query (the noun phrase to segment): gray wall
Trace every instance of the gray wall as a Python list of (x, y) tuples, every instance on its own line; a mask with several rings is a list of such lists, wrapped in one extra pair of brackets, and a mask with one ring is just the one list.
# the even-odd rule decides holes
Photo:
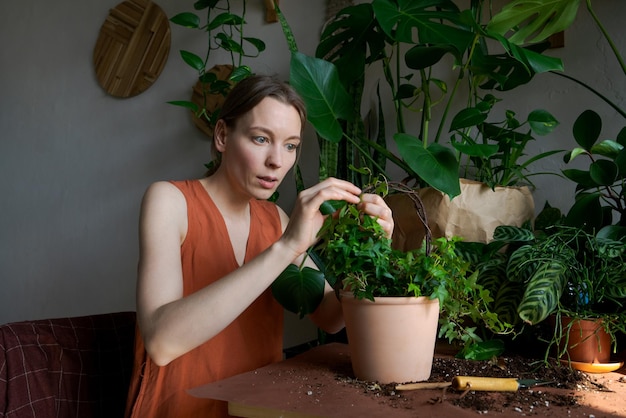
[[(92, 53), (101, 23), (117, 1), (58, 0), (53, 2), (24, 0), (3, 2), (0, 21), (0, 163), (0, 322), (134, 309), (138, 209), (142, 194), (151, 181), (200, 177), (209, 158), (209, 143), (191, 122), (186, 110), (168, 105), (165, 101), (187, 99), (196, 74), (183, 64), (177, 51), (184, 48), (202, 54), (205, 40), (196, 33), (172, 25), (172, 45), (168, 63), (157, 82), (141, 95), (124, 100), (108, 96), (96, 82), (92, 64)], [(506, 106), (522, 115), (539, 106), (551, 111), (562, 123), (557, 132), (534, 145), (535, 149), (570, 148), (573, 143), (570, 132), (572, 122), (584, 108), (593, 107), (604, 111), (607, 136), (614, 135), (625, 122), (585, 91), (548, 74), (533, 81), (529, 89), (521, 89), (509, 97)], [(566, 46), (551, 53), (564, 59), (567, 72), (588, 81), (624, 105), (625, 79), (584, 9), (574, 27), (566, 32)], [(268, 50), (252, 64), (258, 72), (279, 74), (287, 78), (288, 58), (279, 25), (264, 23), (263, 1), (249, 2), (249, 30), (267, 42)], [(287, 0), (280, 3), (292, 26), (302, 52), (312, 53), (323, 21), (325, 1)], [(620, 0), (595, 1), (597, 10), (621, 51), (626, 53), (625, 8)], [(565, 210), (572, 204), (573, 186), (553, 176), (537, 180), (536, 204), (541, 207), (546, 199)], [(311, 325), (289, 316), (287, 345), (314, 336)], [(159, 0), (159, 4), (168, 16), (191, 9), (193, 1)], [(293, 184), (288, 180), (282, 189), (281, 204), (289, 212), (293, 198)], [(563, 165), (558, 157), (536, 168), (558, 171)], [(310, 183), (316, 177), (315, 158), (303, 158), (313, 164), (304, 171)], [(309, 131), (306, 155), (315, 153), (315, 140)]]
[[(170, 105), (166, 101), (188, 99), (197, 74), (182, 62), (178, 51), (185, 48), (203, 56), (206, 47), (204, 34), (172, 25), (172, 44), (168, 62), (156, 83), (140, 95), (125, 99), (110, 97), (97, 83), (92, 62), (93, 49), (101, 26), (110, 9), (118, 4), (118, 0), (94, 1), (60, 0), (49, 2), (25, 0), (17, 2), (4, 1), (0, 15), (0, 63), (0, 209), (0, 323), (20, 320), (134, 309), (138, 211), (142, 194), (148, 185), (157, 180), (201, 177), (210, 154), (209, 141), (193, 124), (188, 110)], [(278, 74), (287, 80), (289, 59), (280, 25), (265, 23), (263, 0), (248, 2), (249, 32), (267, 42), (267, 49), (260, 58), (250, 63), (257, 72)], [(324, 1), (289, 0), (281, 7), (290, 20), (302, 52), (312, 53), (324, 18)], [(158, 0), (158, 4), (169, 17), (184, 11), (192, 11), (194, 1)], [(288, 211), (293, 198), (293, 182), (288, 179), (281, 189), (281, 203)], [(306, 327), (310, 335), (308, 324), (294, 321), (294, 328)], [(315, 151), (315, 138), (311, 137), (308, 152)], [(316, 175), (316, 168), (307, 171), (312, 180)]]

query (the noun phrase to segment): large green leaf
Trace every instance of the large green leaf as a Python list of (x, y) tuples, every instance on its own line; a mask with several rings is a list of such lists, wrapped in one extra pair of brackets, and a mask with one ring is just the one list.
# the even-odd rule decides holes
[(454, 117), (451, 123), (450, 127), (450, 131), (462, 129), (478, 125), (485, 121), (488, 117), (488, 113), (482, 111), (476, 107), (467, 107), (458, 112)]
[(550, 260), (542, 263), (537, 269), (529, 281), (521, 301), (518, 307), (518, 314), (523, 321), (531, 325), (534, 325), (544, 320), (556, 307), (563, 291), (566, 281), (567, 266), (562, 262), (555, 260)]
[(527, 229), (509, 225), (500, 225), (495, 228), (493, 238), (498, 241), (509, 242), (507, 243), (516, 242), (530, 242), (534, 241), (535, 237), (532, 231)]
[(602, 127), (602, 121), (600, 116), (593, 110), (586, 110), (580, 114), (575, 121), (573, 127), (573, 133), (575, 141), (585, 150), (590, 151), (592, 147), (599, 137)]
[(622, 145), (615, 141), (611, 140), (603, 140), (596, 144), (591, 147), (591, 153), (597, 155), (601, 155), (610, 158), (616, 158), (620, 151), (625, 148)]
[(200, 18), (196, 14), (188, 12), (184, 12), (176, 15), (170, 19), (171, 22), (188, 28), (194, 29), (199, 28), (200, 22)]
[(618, 168), (616, 164), (609, 160), (601, 159), (593, 162), (590, 166), (589, 173), (592, 180), (597, 184), (601, 186), (609, 186), (613, 184), (617, 178)]
[(527, 120), (533, 132), (537, 134), (542, 136), (552, 132), (559, 124), (558, 120), (550, 113), (547, 111), (542, 109), (532, 110), (527, 119)]
[(600, 200), (600, 193), (590, 193), (577, 197), (576, 201), (567, 214), (565, 220), (565, 224), (576, 227), (583, 228), (588, 231), (599, 230), (603, 225), (603, 215)]
[(185, 63), (186, 63), (197, 71), (203, 70), (205, 66), (203, 61), (200, 57), (193, 53), (185, 50), (180, 51), (181, 56)]
[(305, 266), (301, 271), (295, 264), (290, 264), (278, 277), (271, 285), (271, 290), (274, 297), (285, 309), (302, 317), (315, 311), (323, 298), (325, 281), (323, 273), (317, 270)]
[(499, 36), (495, 36), (505, 48), (509, 54), (527, 67), (528, 71), (531, 71), (535, 73), (541, 73), (551, 71), (563, 71), (563, 64), (561, 59), (544, 55), (529, 48), (525, 48), (514, 44)]
[(403, 159), (412, 170), (424, 181), (432, 187), (448, 195), (451, 199), (460, 194), (459, 171), (459, 163), (453, 151), (440, 144), (436, 143), (431, 144), (426, 148), (418, 138), (407, 134), (399, 133), (394, 135), (394, 139), (398, 147), (399, 152)]
[(494, 297), (493, 311), (498, 314), (498, 317), (502, 320), (511, 324), (516, 324), (520, 322), (517, 310), (523, 294), (524, 288), (524, 284), (510, 281), (504, 281)]
[(580, 0), (513, 0), (505, 5), (500, 12), (495, 15), (487, 25), (487, 30), (504, 35), (513, 30), (513, 35), (509, 36), (509, 41), (516, 44), (535, 43), (547, 39), (550, 35), (564, 30), (572, 24), (578, 11)]
[[(439, 45), (452, 45), (459, 56), (469, 47), (475, 35), (462, 25), (461, 14), (457, 6), (451, 0), (423, 0), (419, 1), (411, 0), (373, 0), (372, 5), (375, 15), (386, 34), (397, 41), (405, 43)], [(415, 28), (419, 39), (414, 39)]]
[(408, 68), (419, 70), (428, 68), (436, 64), (448, 53), (452, 53), (457, 52), (447, 45), (436, 45), (432, 46), (420, 45), (416, 45), (407, 51), (405, 55), (405, 62)]
[(292, 52), (291, 59), (290, 82), (303, 99), (307, 107), (308, 119), (321, 137), (332, 142), (339, 142), (344, 134), (339, 119), (350, 120), (354, 114), (352, 103), (352, 99), (341, 84), (336, 68), (331, 62), (308, 56), (299, 52)]
[(524, 282), (528, 280), (536, 269), (538, 264), (532, 257), (534, 249), (534, 245), (526, 244), (528, 245), (523, 245), (514, 251), (511, 255), (507, 264), (506, 270), (507, 278), (513, 282)]
[(332, 62), (337, 66), (341, 79), (347, 84), (363, 76), (365, 64), (373, 62), (384, 56), (385, 40), (381, 30), (378, 26), (370, 4), (365, 3), (354, 6), (347, 7), (340, 12), (337, 19), (332, 21), (325, 27), (316, 50), (316, 57), (325, 59)]

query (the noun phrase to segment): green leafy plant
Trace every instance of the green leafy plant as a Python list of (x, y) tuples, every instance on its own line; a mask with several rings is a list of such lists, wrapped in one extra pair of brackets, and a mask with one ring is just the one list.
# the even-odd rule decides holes
[[(170, 101), (171, 104), (188, 108), (192, 110), (198, 118), (205, 120), (209, 126), (213, 127), (221, 107), (217, 106), (209, 106), (209, 96), (225, 97), (231, 89), (233, 84), (249, 76), (252, 72), (251, 68), (243, 63), (243, 59), (258, 57), (267, 47), (261, 39), (244, 35), (246, 11), (246, 1), (240, 2), (242, 9), (240, 15), (234, 12), (230, 0), (197, 0), (193, 6), (196, 11), (205, 13), (202, 19), (199, 15), (193, 12), (182, 12), (172, 17), (170, 21), (175, 24), (204, 33), (207, 39), (207, 48), (203, 56), (187, 50), (181, 50), (180, 54), (184, 62), (198, 73), (201, 99), (199, 103), (190, 100)], [(210, 59), (217, 50), (225, 51), (230, 58), (230, 66), (229, 73), (226, 78), (220, 77), (219, 73), (209, 68)]]
[[(373, 217), (363, 215), (354, 205), (344, 205), (337, 212), (327, 218), (319, 233), (320, 241), (315, 245), (312, 253), (325, 276), (307, 267), (291, 267), (282, 274), (272, 286), (275, 297), (287, 308), (302, 315), (312, 312), (319, 303), (324, 277), (337, 290), (349, 290), (358, 298), (374, 300), (378, 297), (425, 296), (439, 299), (441, 308), (439, 336), (477, 355), (476, 345), (482, 343), (487, 335), (476, 329), (489, 329), (492, 333), (508, 333), (512, 329), (487, 308), (491, 298), (488, 292), (476, 282), (477, 274), (470, 270), (470, 263), (454, 251), (459, 238), (440, 238), (427, 243), (417, 250), (405, 252), (392, 248), (391, 241)], [(385, 195), (390, 189), (397, 192), (416, 193), (403, 185), (382, 181), (372, 186), (371, 190)], [(316, 297), (304, 296), (311, 291)]]
[[(573, 127), (573, 136), (578, 146), (567, 153), (564, 159), (566, 163), (578, 158), (588, 157), (589, 165), (587, 169), (577, 169), (573, 168), (562, 170), (565, 176), (576, 183), (576, 201), (568, 213), (566, 222), (571, 225), (584, 225), (588, 231), (597, 230), (607, 225), (615, 224), (623, 227), (621, 234), (626, 234), (626, 197), (624, 187), (626, 180), (626, 126), (622, 128), (615, 139), (600, 139), (602, 128), (602, 121), (599, 115), (593, 110), (585, 110), (576, 120)], [(615, 212), (618, 216), (617, 222), (612, 219)]]
[[(626, 202), (623, 189), (626, 172), (626, 127), (622, 128), (616, 136), (609, 139), (599, 139), (602, 132), (602, 119), (596, 111), (589, 109), (582, 112), (575, 121), (572, 131), (576, 146), (565, 154), (564, 159), (566, 163), (586, 157), (589, 164), (587, 169), (572, 168), (563, 170), (563, 174), (576, 184), (576, 202), (567, 214), (566, 223), (572, 226), (584, 225), (588, 233), (592, 233), (607, 225), (626, 226)], [(541, 3), (530, 0), (514, 0), (505, 6), (502, 11), (487, 25), (492, 31), (502, 34), (513, 32), (508, 41), (518, 43), (542, 41), (551, 35), (568, 27), (579, 10), (581, 1), (557, 0)], [(626, 75), (626, 63), (611, 36), (593, 9), (591, 0), (585, 0), (585, 4), (588, 14), (606, 41), (624, 75)], [(564, 72), (551, 71), (552, 74), (565, 78), (586, 89), (609, 106), (612, 110), (626, 119), (626, 110), (583, 80), (571, 76)], [(589, 78), (594, 77), (587, 71)], [(616, 213), (617, 220), (613, 221)]]
[[(316, 52), (316, 59), (298, 53), (294, 42), (289, 42), (292, 53), (291, 82), (305, 99), (309, 108), (311, 121), (321, 138), (321, 176), (334, 175), (355, 181), (346, 170), (349, 164), (369, 167), (373, 173), (384, 172), (386, 160), (396, 164), (412, 178), (454, 197), (460, 193), (459, 178), (459, 162), (454, 149), (445, 145), (442, 137), (448, 122), (447, 117), (463, 83), (467, 83), (470, 93), (465, 99), (470, 107), (479, 88), (506, 90), (526, 83), (537, 73), (561, 68), (560, 60), (542, 55), (537, 48), (526, 48), (510, 43), (503, 36), (490, 32), (482, 19), (486, 14), (483, 5), (486, 1), (472, 1), (470, 9), (462, 11), (450, 0), (419, 2), (407, 0), (375, 0), (343, 9), (325, 29)], [(383, 76), (378, 89), (388, 88), (378, 94), (378, 134), (367, 137), (361, 113), (365, 80), (377, 64)], [(396, 132), (393, 136), (399, 155), (391, 152), (387, 142), (383, 108), (388, 107), (383, 101), (384, 92), (389, 95), (394, 112)], [(451, 88), (436, 74), (435, 65), (445, 65), (444, 57), (450, 57), (453, 63), (446, 71), (456, 71), (456, 78)], [(436, 135), (431, 137), (432, 108), (440, 104), (444, 105), (443, 116), (439, 121)], [(506, 53), (489, 54), (486, 46), (489, 40), (498, 42)], [(420, 126), (414, 130), (405, 123), (408, 119), (421, 120)], [(283, 26), (288, 40), (294, 39), (283, 17)], [(418, 117), (409, 117), (405, 112), (415, 113)]]
[[(626, 301), (626, 237), (615, 234), (617, 228), (609, 225), (593, 235), (580, 228), (568, 226), (562, 223), (563, 217), (550, 215), (554, 222), (543, 230), (533, 230), (509, 226), (498, 226), (494, 233), (494, 241), (488, 244), (472, 243), (474, 254), (481, 254), (473, 264), (479, 273), (478, 282), (495, 294), (492, 310), (518, 326), (535, 326), (554, 314), (584, 319), (602, 318), (606, 330), (615, 342), (617, 333), (626, 331), (624, 305)], [(557, 332), (549, 343), (557, 345), (563, 335)], [(549, 213), (554, 208), (547, 208)]]
[(535, 110), (530, 113), (525, 121), (520, 122), (513, 111), (509, 110), (505, 111), (505, 119), (499, 122), (491, 122), (487, 119), (493, 107), (499, 100), (492, 95), (488, 94), (478, 102), (476, 106), (463, 109), (453, 118), (450, 128), (452, 132), (451, 142), (453, 146), (462, 156), (466, 156), (465, 169), (462, 173), (463, 177), (470, 178), (486, 184), (493, 189), (497, 186), (517, 186), (521, 185), (534, 186), (529, 177), (544, 173), (529, 173), (529, 167), (532, 163), (563, 151), (559, 150), (552, 150), (535, 155), (520, 163), (520, 159), (526, 155), (526, 147), (528, 143), (535, 140), (533, 134), (543, 136), (553, 131), (558, 125), (558, 121), (546, 110)]

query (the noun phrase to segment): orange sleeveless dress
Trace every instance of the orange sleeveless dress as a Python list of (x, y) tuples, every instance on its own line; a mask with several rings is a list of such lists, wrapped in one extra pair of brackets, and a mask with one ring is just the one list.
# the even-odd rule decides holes
[[(215, 337), (163, 367), (156, 366), (147, 355), (139, 329), (136, 330), (135, 357), (125, 416), (134, 418), (185, 417), (228, 417), (226, 402), (196, 398), (186, 393), (188, 389), (258, 368), (282, 360), (283, 309), (272, 296), (268, 289), (232, 323)], [(188, 231), (181, 248), (184, 288), (184, 297), (223, 277), (238, 267), (224, 220), (209, 195), (198, 180), (171, 182), (182, 191), (187, 201)], [(274, 204), (266, 201), (250, 200), (251, 223), (245, 258), (247, 262), (266, 249), (282, 235), (282, 229), (279, 214)]]

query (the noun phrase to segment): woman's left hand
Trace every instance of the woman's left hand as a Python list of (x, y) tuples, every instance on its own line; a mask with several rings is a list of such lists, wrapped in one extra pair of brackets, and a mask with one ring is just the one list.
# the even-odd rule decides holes
[(370, 216), (377, 218), (377, 221), (381, 226), (385, 232), (388, 238), (391, 238), (394, 227), (394, 222), (391, 209), (389, 207), (382, 197), (378, 195), (365, 193), (361, 197), (361, 202), (357, 205), (358, 209)]

